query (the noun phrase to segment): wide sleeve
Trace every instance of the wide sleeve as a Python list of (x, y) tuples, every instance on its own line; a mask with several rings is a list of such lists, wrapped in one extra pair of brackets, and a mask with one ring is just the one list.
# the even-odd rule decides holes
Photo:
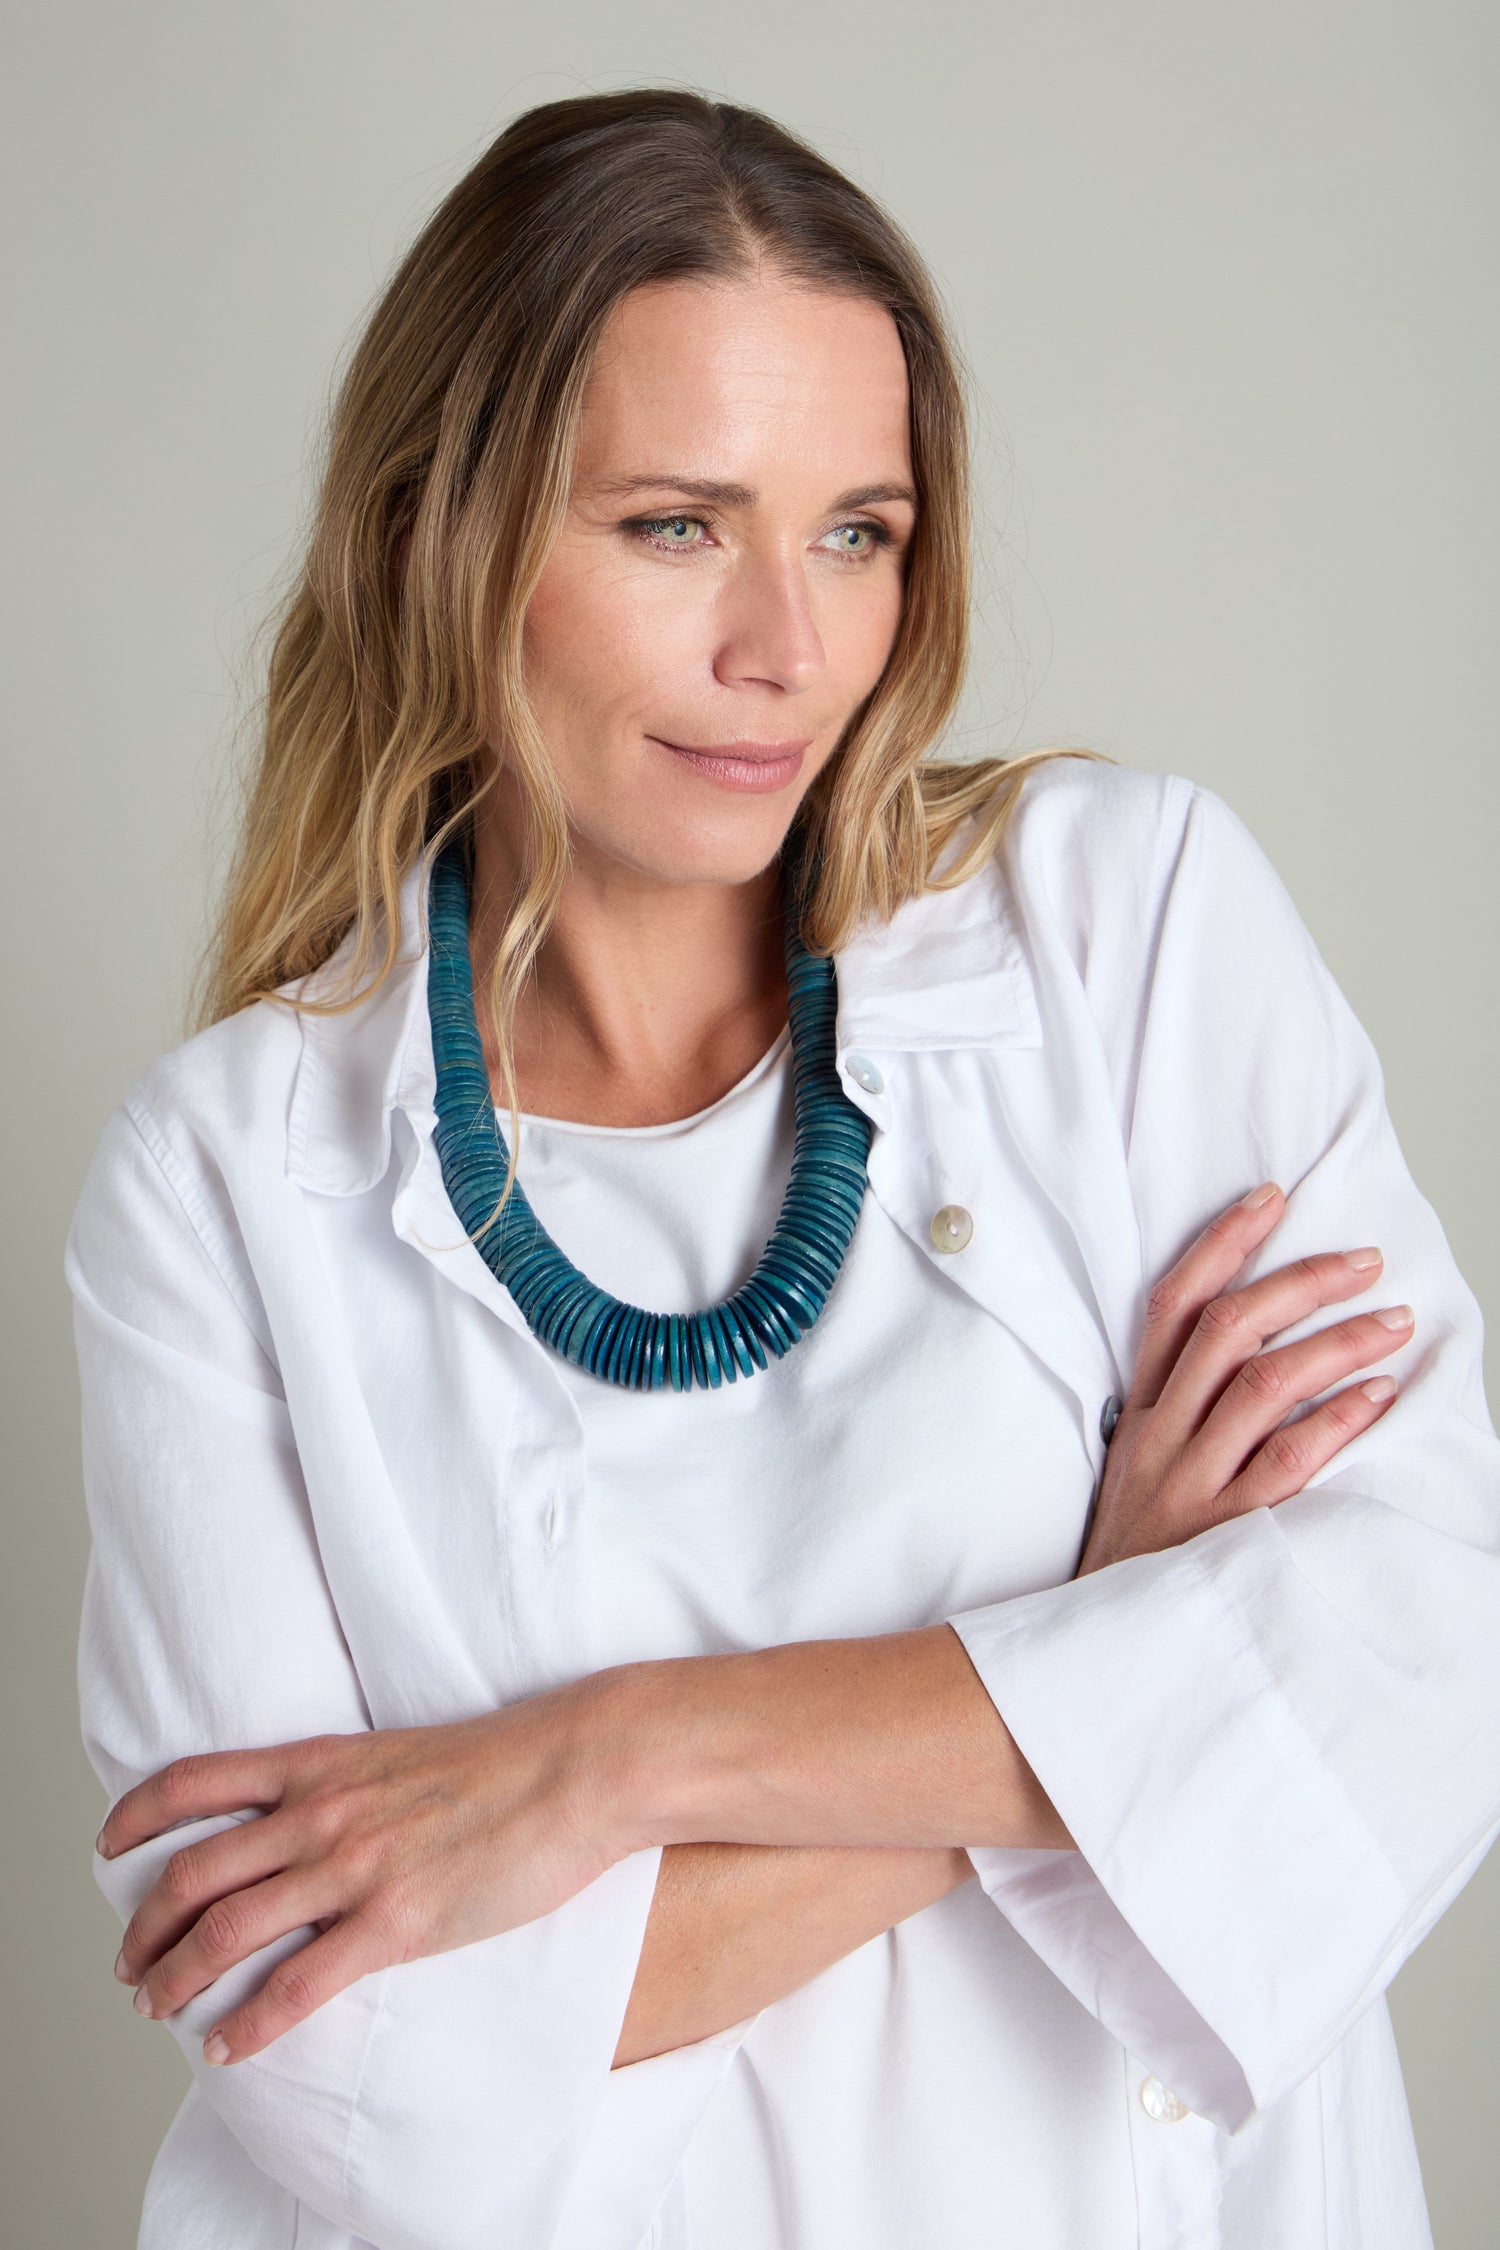
[[(1178, 1547), (951, 1618), (995, 1704), (1078, 1842), (1079, 1853), (973, 1851), (984, 1888), (1070, 1989), (1195, 2111), (1232, 2131), (1317, 2067), (1383, 1989), (1479, 1863), (1500, 1821), (1500, 1456), (1482, 1391), (1482, 1321), (1433, 1210), (1412, 1182), (1386, 1108), (1378, 1059), (1273, 870), (1238, 818), (1212, 793), (1179, 783), (1179, 818), (1161, 855), (1160, 897), (1137, 936), (1079, 964), (1117, 1097), (1142, 1256), (1142, 1296), (1215, 1212), (1267, 1177), (1287, 1190), (1286, 1216), (1245, 1272), (1250, 1279), (1307, 1252), (1379, 1244), (1386, 1271), (1363, 1305), (1413, 1304), (1413, 1339), (1382, 1364), (1403, 1386), (1391, 1410), (1294, 1498), (1214, 1528)], [(1342, 1315), (1335, 1307), (1286, 1332), (1300, 1336)]]
[[(79, 1196), (64, 1254), (80, 1373), (84, 1485), (91, 1535), (77, 1664), (85, 1750), (110, 1800), (179, 1756), (366, 1729), (371, 1719), (325, 1578), (289, 1411), (251, 1281), (228, 1259), (214, 1209), (133, 1097), (108, 1119)], [(493, 1939), (369, 1974), (249, 2060), (215, 2069), (201, 2060), (205, 2033), (316, 1931), (297, 1929), (229, 1971), (166, 2022), (204, 2096), (260, 2169), (326, 2218), (382, 2250), (481, 2250), (550, 2243), (603, 2098), (651, 1904), (659, 1852), (633, 1853), (556, 1911)], [(94, 1877), (125, 1924), (177, 1849), (258, 1811), (190, 1821), (109, 1861), (94, 1854)]]

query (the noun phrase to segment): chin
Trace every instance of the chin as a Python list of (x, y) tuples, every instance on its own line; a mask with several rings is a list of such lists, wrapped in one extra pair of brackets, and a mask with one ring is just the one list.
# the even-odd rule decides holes
[(597, 830), (588, 838), (594, 849), (626, 863), (644, 875), (666, 883), (716, 883), (732, 886), (753, 881), (775, 859), (798, 808), (797, 801), (785, 806), (764, 805), (733, 820), (702, 821), (678, 807), (662, 807), (646, 829), (612, 839)]

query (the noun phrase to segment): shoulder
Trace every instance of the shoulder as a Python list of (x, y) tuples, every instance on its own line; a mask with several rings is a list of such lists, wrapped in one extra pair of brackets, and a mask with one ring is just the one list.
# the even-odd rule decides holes
[(147, 1065), (124, 1095), (120, 1105), (169, 1174), (222, 1168), (239, 1160), (255, 1161), (273, 1153), (284, 1161), (288, 1107), (304, 1044), (298, 1014), (286, 999), (261, 999), (193, 1035)]
[(1106, 903), (1117, 893), (1139, 899), (1160, 882), (1198, 799), (1209, 794), (1182, 774), (1137, 768), (1090, 758), (1059, 757), (1028, 770), (1019, 779), (1014, 810), (1004, 832), (1001, 855), (1009, 879), (1033, 892), (1056, 900)]
[(76, 1289), (85, 1273), (115, 1279), (153, 1264), (186, 1276), (205, 1255), (258, 1333), (263, 1324), (241, 1223), (246, 1207), (286, 1191), (287, 1112), (303, 1045), (296, 1011), (284, 1001), (262, 999), (197, 1033), (147, 1064), (104, 1120), (82, 1180), (69, 1227), (64, 1263)]
[(1016, 803), (997, 852), (1000, 873), (1034, 947), (1066, 951), (1081, 974), (1105, 955), (1116, 973), (1132, 964), (1136, 978), (1149, 975), (1172, 917), (1171, 943), (1187, 935), (1194, 945), (1211, 944), (1217, 928), (1232, 936), (1230, 902), (1243, 914), (1283, 916), (1291, 904), (1267, 857), (1242, 819), (1218, 793), (1179, 773), (1141, 769), (1092, 759), (1061, 758), (1041, 764), (1021, 777)]

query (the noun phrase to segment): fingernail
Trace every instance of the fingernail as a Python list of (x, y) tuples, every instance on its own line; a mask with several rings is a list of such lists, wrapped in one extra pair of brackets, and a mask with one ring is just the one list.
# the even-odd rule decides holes
[(1279, 1191), (1276, 1182), (1267, 1182), (1244, 1196), (1241, 1200), (1241, 1207), (1249, 1209), (1262, 1208), (1274, 1198)]
[(114, 1974), (117, 1980), (127, 1984), (130, 1980), (123, 1947), (117, 1955), (114, 1965)]
[(204, 2042), (203, 2053), (205, 2061), (212, 2065), (222, 2065), (227, 2061), (229, 2052), (228, 2044), (221, 2031), (216, 2028), (209, 2033)]
[(134, 1998), (133, 2005), (136, 2011), (143, 2016), (150, 2017), (153, 2013), (152, 2002), (147, 1988), (143, 1985), (137, 1991)]
[(1389, 1376), (1379, 1376), (1361, 1383), (1359, 1387), (1364, 1396), (1373, 1403), (1382, 1403), (1395, 1394), (1398, 1388), (1396, 1380)]
[(1414, 1319), (1414, 1311), (1409, 1305), (1386, 1308), (1375, 1312), (1373, 1316), (1379, 1323), (1392, 1330), (1399, 1330), (1412, 1326)]
[(1378, 1248), (1371, 1246), (1344, 1253), (1346, 1264), (1357, 1270), (1368, 1270), (1383, 1264), (1383, 1256)]
[(101, 1856), (108, 1858), (112, 1856), (111, 1850), (105, 1839), (105, 1835), (102, 1830), (96, 1841), (95, 1850)]

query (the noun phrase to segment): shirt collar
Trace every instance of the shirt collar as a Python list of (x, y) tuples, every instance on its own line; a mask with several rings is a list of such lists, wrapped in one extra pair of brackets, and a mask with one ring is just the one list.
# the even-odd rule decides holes
[[(1035, 990), (1015, 906), (994, 853), (969, 880), (950, 890), (930, 890), (903, 905), (887, 923), (869, 918), (835, 954), (839, 996), (836, 1036), (839, 1059), (971, 1047), (1027, 1048), (1043, 1043)], [(324, 1194), (354, 1194), (375, 1187), (389, 1170), (392, 1110), (402, 1109), (420, 1135), (434, 1124), (435, 1071), (427, 1007), (426, 860), (416, 860), (399, 888), (399, 957), (374, 995), (339, 1014), (300, 1013), (301, 1047), (289, 1110), (287, 1171), (292, 1180)], [(332, 991), (353, 954), (352, 929), (326, 964), (279, 990), (307, 999)], [(939, 872), (968, 838), (963, 829), (938, 861)]]

